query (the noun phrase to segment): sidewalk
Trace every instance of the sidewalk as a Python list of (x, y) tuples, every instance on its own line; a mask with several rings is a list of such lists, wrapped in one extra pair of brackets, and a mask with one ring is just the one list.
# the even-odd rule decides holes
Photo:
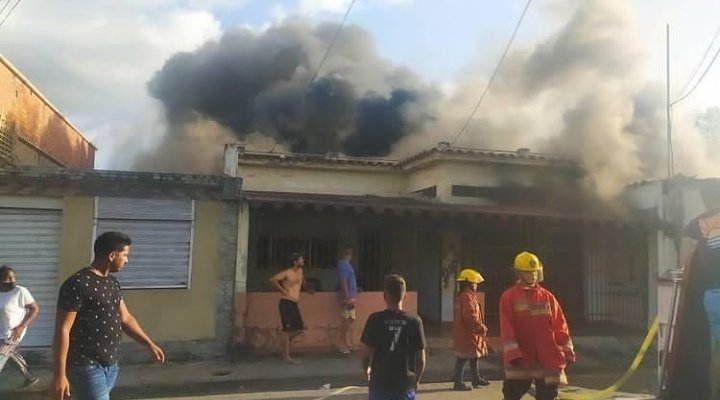
[[(169, 363), (163, 366), (146, 364), (138, 365), (123, 365), (114, 395), (114, 399), (144, 398), (154, 396), (215, 394), (248, 391), (255, 387), (273, 387), (277, 389), (315, 389), (328, 383), (333, 387), (362, 384), (359, 363), (357, 356), (342, 356), (336, 353), (302, 354), (303, 363), (297, 366), (282, 364), (277, 356), (252, 356), (233, 362), (220, 360), (188, 363)], [(626, 362), (608, 359), (604, 364), (594, 357), (579, 354), (579, 363), (570, 370), (570, 377), (585, 375), (585, 380), (579, 379), (583, 386), (604, 385), (607, 380), (618, 374), (617, 369), (623, 370)], [(52, 375), (49, 368), (33, 368), (42, 381), (28, 393), (17, 394), (11, 391), (22, 382), (22, 377), (8, 364), (0, 377), (0, 399), (42, 399)], [(449, 382), (455, 359), (450, 349), (434, 349), (429, 351), (427, 371), (424, 382)], [(502, 379), (498, 356), (494, 355), (483, 360), (481, 367), (490, 379)], [(598, 380), (599, 374), (608, 377)]]

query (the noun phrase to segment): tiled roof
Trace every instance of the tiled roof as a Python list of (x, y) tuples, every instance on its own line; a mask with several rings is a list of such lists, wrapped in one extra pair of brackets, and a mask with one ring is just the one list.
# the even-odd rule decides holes
[(271, 161), (281, 163), (306, 163), (332, 165), (344, 164), (345, 165), (356, 165), (386, 167), (396, 167), (400, 164), (398, 160), (364, 157), (352, 157), (329, 154), (284, 153), (272, 153), (264, 152), (244, 151), (240, 157), (241, 160)]
[(516, 151), (507, 151), (465, 148), (446, 146), (436, 146), (401, 160), (393, 159), (365, 157), (352, 157), (330, 153), (326, 154), (280, 153), (274, 153), (247, 151), (242, 153), (241, 160), (250, 161), (254, 160), (261, 161), (270, 161), (280, 163), (304, 163), (320, 165), (351, 165), (396, 168), (401, 168), (422, 160), (431, 158), (434, 154), (440, 157), (445, 155), (466, 157), (470, 159), (491, 161), (547, 163), (571, 166), (578, 165), (574, 161), (551, 155), (520, 150)]

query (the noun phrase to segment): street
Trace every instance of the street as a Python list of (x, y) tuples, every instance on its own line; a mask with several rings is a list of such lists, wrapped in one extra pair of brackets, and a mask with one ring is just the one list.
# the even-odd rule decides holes
[[(276, 390), (264, 389), (264, 391), (256, 391), (241, 393), (199, 396), (179, 397), (146, 398), (145, 400), (188, 400), (192, 399), (215, 400), (339, 400), (356, 400), (367, 399), (367, 387), (346, 386), (344, 387), (326, 389), (320, 388), (312, 390)], [(502, 399), (502, 381), (493, 381), (489, 387), (465, 392), (456, 392), (451, 390), (451, 383), (430, 383), (422, 385), (418, 393), (418, 398), (425, 400), (444, 400), (449, 398), (461, 400), (470, 399)], [(633, 395), (627, 394), (617, 395), (612, 399), (643, 400), (655, 398), (649, 395), (637, 394)], [(526, 395), (523, 399), (533, 399), (533, 396)]]
[[(260, 392), (217, 395), (165, 398), (157, 398), (151, 400), (168, 400), (172, 399), (183, 400), (197, 399), (210, 400), (301, 400), (352, 400), (367, 399), (367, 387), (347, 386), (346, 387), (325, 389), (286, 391), (275, 391), (269, 390)], [(431, 400), (447, 399), (450, 394), (453, 399), (476, 399), (481, 398), (500, 399), (502, 383), (496, 380), (489, 387), (466, 392), (455, 392), (450, 390), (452, 383), (430, 383), (422, 385), (419, 391), (419, 398)], [(529, 400), (531, 397), (526, 396)]]

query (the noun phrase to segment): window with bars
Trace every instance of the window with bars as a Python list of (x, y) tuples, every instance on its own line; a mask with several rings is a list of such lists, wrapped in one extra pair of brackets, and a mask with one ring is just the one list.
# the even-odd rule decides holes
[(311, 269), (316, 268), (331, 269), (336, 267), (339, 247), (337, 238), (317, 237), (287, 237), (271, 236), (266, 236), (258, 237), (257, 264), (257, 269), (277, 269), (283, 267), (289, 266), (289, 258), (292, 253), (297, 252), (303, 254), (305, 262), (305, 269)]
[(128, 263), (122, 271), (116, 275), (124, 289), (177, 288), (190, 288), (191, 278), (191, 258), (194, 212), (193, 200), (159, 199), (103, 198), (98, 198), (97, 202), (95, 227), (97, 235), (109, 231), (119, 231), (128, 234), (133, 241)]

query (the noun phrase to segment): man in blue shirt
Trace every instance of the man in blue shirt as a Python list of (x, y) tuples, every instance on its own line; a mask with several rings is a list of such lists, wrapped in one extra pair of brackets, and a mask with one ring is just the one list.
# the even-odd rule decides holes
[(350, 353), (352, 343), (351, 326), (356, 319), (356, 313), (355, 306), (357, 298), (357, 282), (355, 273), (351, 263), (352, 257), (352, 247), (347, 246), (341, 251), (337, 265), (338, 281), (338, 297), (341, 304), (341, 326), (338, 346), (338, 350), (341, 354), (346, 355)]

